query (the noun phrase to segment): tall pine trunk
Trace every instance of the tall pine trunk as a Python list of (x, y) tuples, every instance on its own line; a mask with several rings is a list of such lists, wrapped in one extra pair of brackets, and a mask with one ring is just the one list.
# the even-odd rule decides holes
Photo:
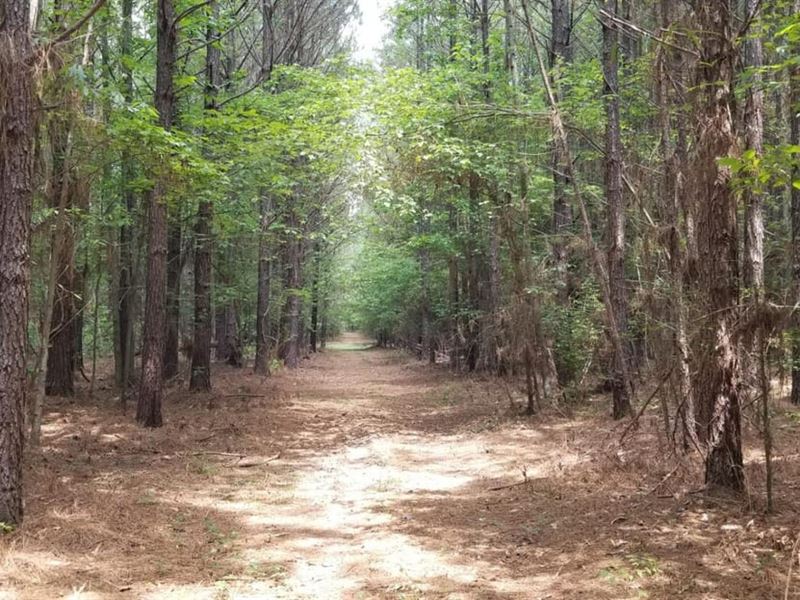
[(163, 371), (163, 377), (168, 380), (177, 375), (179, 368), (180, 309), (181, 289), (181, 282), (183, 267), (182, 245), (183, 241), (183, 234), (181, 221), (182, 217), (180, 207), (176, 206), (172, 209), (168, 209), (167, 273), (166, 312), (166, 336), (164, 346)]
[[(790, 185), (791, 189), (792, 256), (792, 273), (794, 297), (794, 302), (800, 302), (800, 188)], [(796, 64), (789, 69), (790, 84), (790, 106), (795, 108), (789, 110), (790, 130), (790, 145), (800, 145), (800, 94), (800, 65)], [(792, 381), (791, 400), (793, 404), (800, 405), (800, 317), (796, 310), (793, 318), (792, 373)], [(793, 168), (792, 181), (800, 181), (800, 165)], [(800, 0), (794, 0), (794, 10), (800, 14)]]
[[(212, 227), (213, 219), (213, 204), (204, 198), (199, 202), (195, 231), (194, 276), (194, 325), (191, 364), (190, 389), (194, 391), (209, 391), (211, 387), (212, 296), (211, 298), (213, 239)], [(219, 40), (219, 33), (216, 27), (216, 20), (218, 16), (218, 6), (216, 2), (211, 3), (211, 17), (206, 30), (206, 73), (204, 110), (211, 115), (217, 111), (217, 93), (219, 88), (221, 70)]]
[[(664, 243), (669, 256), (670, 296), (668, 300), (669, 312), (674, 324), (672, 343), (677, 363), (676, 378), (678, 393), (678, 406), (676, 410), (676, 417), (682, 429), (682, 447), (688, 450), (693, 439), (696, 445), (695, 403), (691, 380), (690, 353), (686, 323), (686, 310), (684, 289), (685, 255), (685, 239), (680, 224), (681, 198), (684, 192), (682, 183), (686, 175), (682, 171), (683, 165), (674, 142), (671, 109), (675, 106), (670, 91), (669, 73), (681, 64), (670, 59), (675, 51), (662, 46), (657, 57), (657, 99), (659, 108), (660, 142), (664, 170), (661, 190), (663, 207), (669, 229)], [(672, 0), (660, 0), (660, 15), (662, 31), (670, 31), (674, 17), (671, 10)]]
[(623, 374), (629, 361), (626, 338), (628, 315), (627, 287), (625, 277), (625, 207), (622, 185), (622, 153), (620, 120), (619, 81), (618, 75), (620, 46), (618, 29), (612, 20), (617, 14), (617, 0), (609, 0), (604, 3), (603, 30), (603, 47), (604, 99), (606, 115), (605, 179), (607, 211), (607, 267), (610, 298), (618, 332), (622, 340), (621, 348), (615, 348), (610, 378), (613, 396), (612, 416), (619, 420), (631, 412), (631, 398)]
[(313, 280), (311, 288), (311, 308), (309, 338), (310, 351), (315, 354), (318, 350), (320, 297), (322, 269), (322, 250), (319, 242), (314, 243), (314, 267)]
[[(137, 407), (137, 421), (145, 427), (160, 427), (162, 423), (161, 407), (163, 391), (163, 364), (165, 341), (167, 265), (167, 211), (165, 182), (158, 180), (149, 198), (147, 275), (145, 316), (142, 358), (142, 370)], [(177, 39), (177, 33), (172, 0), (158, 0), (157, 19), (157, 61), (155, 106), (159, 114), (159, 121), (164, 130), (171, 130), (174, 106), (174, 92), (173, 77)]]
[(256, 354), (254, 366), (254, 372), (263, 375), (268, 375), (270, 371), (270, 354), (271, 350), (270, 335), (271, 284), (272, 274), (272, 258), (271, 254), (272, 248), (268, 236), (268, 232), (272, 217), (272, 199), (267, 193), (263, 193), (260, 204), (261, 218), (258, 271), (258, 288), (256, 326)]
[[(744, 193), (745, 219), (743, 282), (756, 303), (762, 299), (764, 282), (764, 195), (752, 186), (746, 186)], [(751, 70), (748, 79), (744, 113), (745, 143), (748, 149), (755, 151), (756, 157), (760, 158), (763, 153), (764, 123), (764, 107), (763, 78), (760, 70), (763, 66), (763, 47), (761, 37), (751, 36), (744, 45), (745, 67)], [(745, 0), (747, 19), (755, 18), (761, 4), (760, 0)]]
[(734, 37), (731, 25), (733, 9), (731, 0), (715, 0), (697, 3), (697, 28), (701, 31), (694, 96), (697, 138), (694, 150), (694, 201), (697, 215), (698, 267), (698, 294), (702, 319), (695, 353), (698, 369), (695, 379), (695, 394), (698, 404), (698, 435), (706, 445), (705, 479), (707, 484), (741, 491), (744, 487), (744, 480), (738, 388), (739, 360), (737, 345), (733, 339), (733, 330), (739, 294), (739, 278), (737, 236), (737, 203), (731, 188), (731, 172), (717, 160), (732, 154), (736, 146), (731, 106), (735, 56)]
[[(119, 228), (119, 268), (116, 286), (116, 301), (117, 339), (115, 343), (115, 375), (116, 385), (120, 388), (124, 406), (128, 388), (130, 387), (133, 374), (134, 356), (134, 298), (135, 292), (134, 269), (134, 231), (133, 222), (136, 205), (135, 194), (131, 186), (135, 176), (130, 155), (127, 149), (122, 152), (120, 168), (122, 194), (125, 207), (125, 221)], [(132, 45), (132, 20), (133, 0), (122, 0), (122, 26), (120, 44), (120, 53), (124, 56), (130, 56)], [(133, 75), (129, 64), (123, 60), (121, 66), (123, 77), (123, 94), (126, 105), (130, 105), (133, 100)]]
[(286, 310), (287, 324), (287, 332), (285, 364), (289, 369), (296, 369), (300, 366), (302, 335), (302, 300), (301, 296), (302, 278), (302, 255), (303, 241), (300, 229), (300, 224), (294, 209), (291, 209), (289, 220), (289, 236), (287, 252), (288, 266), (288, 294)]
[[(75, 243), (71, 212), (73, 207), (72, 162), (72, 133), (70, 125), (63, 116), (55, 116), (47, 127), (49, 141), (53, 158), (53, 170), (47, 187), (50, 207), (57, 213), (56, 225), (51, 237), (51, 259), (55, 277), (53, 296), (47, 299), (53, 305), (44, 309), (50, 311), (49, 326), (43, 334), (48, 337), (48, 347), (46, 353), (45, 391), (47, 395), (60, 396), (72, 396), (74, 392), (73, 366), (75, 309), (74, 294), (75, 267), (74, 263)], [(59, 58), (54, 59), (53, 68), (59, 70), (64, 66)]]
[(29, 253), (32, 202), (36, 103), (34, 92), (34, 51), (29, 22), (29, 0), (5, 0), (4, 17), (0, 22), (0, 222), (0, 347), (0, 522), (12, 525), (21, 525), (23, 517), (22, 486), (22, 468), (24, 413), (26, 402), (26, 336), (30, 274)]
[[(554, 191), (553, 204), (553, 235), (552, 250), (560, 300), (565, 303), (569, 295), (568, 268), (568, 259), (566, 238), (570, 232), (573, 218), (569, 197), (570, 182), (568, 174), (571, 167), (565, 163), (569, 158), (565, 155), (561, 144), (552, 143), (552, 160)], [(551, 39), (550, 68), (555, 71), (553, 78), (556, 101), (561, 100), (563, 93), (560, 82), (559, 70), (569, 65), (572, 60), (572, 0), (551, 0)]]

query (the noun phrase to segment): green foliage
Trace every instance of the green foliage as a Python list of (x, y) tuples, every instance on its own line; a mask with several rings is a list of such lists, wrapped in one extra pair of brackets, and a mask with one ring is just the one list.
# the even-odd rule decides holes
[(553, 343), (554, 356), (559, 379), (562, 385), (572, 385), (589, 366), (603, 330), (602, 319), (602, 304), (599, 299), (596, 287), (592, 282), (586, 281), (573, 295), (570, 304), (550, 303), (546, 305), (543, 322)]
[(359, 256), (349, 284), (354, 289), (349, 326), (371, 333), (397, 334), (402, 332), (410, 320), (413, 320), (418, 306), (421, 289), (418, 265), (415, 260), (400, 248), (379, 246), (375, 244), (364, 249)]
[(13, 525), (8, 524), (4, 522), (0, 522), (0, 535), (5, 535), (13, 533), (16, 529), (17, 528)]

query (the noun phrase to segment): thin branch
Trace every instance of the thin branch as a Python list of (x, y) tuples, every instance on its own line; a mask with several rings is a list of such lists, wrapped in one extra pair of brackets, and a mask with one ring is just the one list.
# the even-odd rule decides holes
[(651, 32), (625, 19), (609, 13), (604, 9), (600, 9), (599, 15), (611, 22), (626, 28), (635, 33), (651, 38), (661, 44), (691, 55), (697, 57), (701, 56), (697, 51), (680, 46), (663, 39)]
[(53, 46), (68, 42), (73, 34), (82, 28), (97, 12), (105, 4), (106, 0), (96, 0), (95, 4), (90, 8), (88, 12), (73, 25), (65, 30), (51, 42)]
[(173, 20), (171, 27), (173, 28), (177, 27), (178, 23), (185, 18), (189, 16), (198, 10), (207, 6), (211, 4), (215, 0), (206, 0), (198, 4), (193, 5), (177, 15)]

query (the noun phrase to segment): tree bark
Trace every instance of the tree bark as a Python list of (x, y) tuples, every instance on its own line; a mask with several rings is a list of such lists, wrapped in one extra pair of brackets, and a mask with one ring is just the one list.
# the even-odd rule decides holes
[[(450, 320), (450, 365), (453, 370), (460, 371), (462, 362), (462, 335), (461, 302), (459, 284), (459, 256), (455, 251), (448, 259), (448, 300)], [(452, 205), (449, 210), (448, 225), (451, 235), (458, 235), (458, 225), (455, 213), (455, 209)]]
[[(142, 370), (137, 407), (137, 422), (146, 427), (160, 427), (162, 423), (161, 407), (163, 390), (163, 363), (165, 342), (167, 263), (167, 212), (165, 182), (157, 181), (149, 199), (148, 232), (148, 255), (145, 318), (142, 357)], [(158, 0), (157, 21), (157, 63), (155, 101), (161, 126), (166, 130), (170, 130), (173, 122), (174, 94), (173, 76), (177, 41), (177, 33), (172, 0)]]
[(471, 173), (469, 177), (469, 203), (468, 242), (469, 246), (468, 255), (467, 276), (464, 280), (466, 291), (465, 295), (469, 300), (469, 307), (473, 315), (466, 324), (467, 333), (466, 348), (466, 364), (468, 372), (475, 372), (480, 356), (480, 333), (478, 324), (475, 315), (481, 310), (480, 289), (480, 275), (479, 271), (480, 259), (480, 250), (478, 246), (478, 228), (476, 223), (479, 207), (480, 193), (479, 180), (477, 174)]
[[(190, 383), (190, 391), (207, 391), (211, 389), (212, 298), (211, 293), (212, 286), (213, 222), (213, 203), (204, 199), (199, 202), (195, 231), (194, 276), (194, 323)], [(217, 111), (217, 95), (221, 79), (221, 70), (219, 40), (219, 33), (215, 25), (218, 14), (218, 3), (211, 2), (211, 19), (206, 28), (206, 76), (204, 110), (211, 115)]]
[[(75, 237), (72, 222), (72, 213), (74, 196), (72, 154), (73, 136), (70, 118), (70, 103), (47, 120), (46, 135), (52, 157), (52, 167), (48, 175), (46, 194), (49, 207), (56, 212), (55, 226), (51, 236), (51, 263), (55, 277), (54, 295), (47, 299), (52, 304), (44, 309), (50, 311), (49, 328), (41, 334), (47, 338), (45, 389), (46, 395), (69, 396), (74, 395), (73, 365), (75, 308), (74, 304), (75, 250)], [(53, 87), (65, 86), (63, 73), (65, 60), (62, 55), (56, 53), (50, 66), (54, 74)], [(56, 16), (53, 25), (55, 31), (62, 30), (62, 16)]]
[[(126, 214), (126, 220), (119, 228), (119, 265), (116, 300), (117, 336), (115, 358), (115, 379), (117, 387), (120, 388), (124, 407), (128, 389), (132, 380), (134, 364), (134, 296), (135, 292), (134, 261), (134, 229), (133, 224), (136, 202), (134, 191), (131, 186), (134, 178), (133, 162), (127, 150), (122, 151), (120, 169), (122, 193)], [(120, 53), (124, 56), (129, 56), (132, 48), (132, 18), (133, 0), (122, 0), (122, 23), (120, 43)], [(121, 68), (123, 76), (123, 94), (126, 105), (130, 105), (133, 100), (133, 74), (127, 61), (121, 61)]]
[(701, 31), (694, 96), (697, 137), (694, 158), (694, 202), (697, 210), (698, 268), (698, 292), (702, 318), (695, 355), (699, 364), (694, 386), (699, 412), (699, 437), (707, 446), (705, 476), (706, 484), (740, 491), (744, 489), (744, 480), (738, 388), (739, 355), (732, 336), (738, 295), (737, 205), (730, 186), (731, 170), (719, 165), (718, 158), (732, 155), (736, 144), (731, 107), (733, 74), (736, 57), (731, 22), (733, 9), (731, 0), (715, 0), (697, 3), (697, 27)]
[[(764, 280), (764, 227), (763, 210), (764, 198), (762, 193), (751, 186), (747, 186), (744, 193), (745, 213), (744, 260), (743, 279), (744, 284), (755, 300), (759, 301), (763, 292)], [(763, 78), (760, 71), (763, 65), (763, 47), (761, 38), (757, 36), (749, 36), (744, 46), (745, 54), (745, 67), (752, 70), (749, 76), (749, 84), (746, 95), (744, 118), (745, 142), (748, 149), (755, 151), (756, 157), (760, 158), (763, 153), (764, 119), (764, 107)], [(756, 14), (761, 4), (760, 0), (745, 0), (747, 19), (756, 19)]]
[[(420, 312), (421, 316), (420, 331), (421, 352), (419, 358), (427, 361), (431, 364), (435, 364), (435, 349), (433, 335), (433, 313), (431, 303), (431, 260), (429, 247), (420, 247), (417, 254), (422, 295), (421, 300)], [(430, 223), (427, 217), (423, 215), (418, 225), (419, 236), (427, 237), (430, 233)]]
[(268, 236), (268, 231), (272, 218), (272, 199), (267, 193), (263, 193), (261, 200), (261, 222), (259, 246), (258, 285), (258, 290), (256, 324), (256, 354), (254, 366), (254, 372), (263, 375), (270, 375), (270, 354), (271, 350), (270, 337), (271, 280), (272, 276), (272, 268), (271, 245)]
[(631, 413), (631, 401), (628, 387), (622, 375), (629, 363), (627, 335), (628, 310), (627, 291), (625, 276), (625, 206), (622, 187), (622, 152), (620, 122), (619, 82), (618, 78), (619, 62), (619, 36), (616, 26), (609, 20), (617, 14), (617, 0), (608, 0), (603, 5), (608, 16), (603, 16), (603, 48), (604, 98), (606, 117), (605, 177), (607, 212), (607, 268), (611, 300), (618, 333), (622, 340), (621, 348), (614, 350), (614, 364), (610, 374), (613, 397), (612, 415), (614, 419), (621, 419)]
[[(682, 183), (685, 178), (684, 168), (673, 140), (671, 109), (674, 104), (669, 92), (668, 73), (681, 66), (670, 60), (670, 49), (662, 47), (657, 58), (657, 98), (659, 110), (661, 152), (664, 168), (662, 187), (663, 207), (669, 229), (665, 244), (668, 255), (670, 283), (669, 313), (674, 323), (674, 329), (672, 343), (678, 364), (676, 371), (678, 395), (678, 405), (676, 409), (676, 417), (682, 428), (682, 446), (687, 451), (692, 440), (697, 446), (696, 429), (696, 411), (691, 379), (690, 354), (686, 323), (685, 288), (684, 277), (686, 264), (685, 239), (681, 232), (680, 221), (681, 199), (685, 192)], [(660, 0), (660, 15), (662, 31), (669, 31), (674, 19), (671, 9), (672, 0)]]
[(53, 303), (45, 381), (45, 393), (50, 396), (74, 396), (74, 335), (75, 313), (73, 289), (74, 283), (74, 242), (69, 218), (63, 218), (64, 224), (53, 236), (54, 252), (52, 258), (56, 263), (57, 276)]
[(194, 290), (195, 297), (194, 316), (194, 325), (191, 366), (190, 391), (207, 391), (211, 389), (211, 364), (212, 312), (211, 302), (213, 237), (211, 224), (213, 220), (213, 205), (207, 201), (200, 201), (195, 229)]
[(168, 210), (167, 275), (166, 341), (164, 346), (163, 375), (164, 379), (170, 379), (177, 375), (179, 367), (181, 281), (183, 266), (182, 249), (183, 237), (180, 206)]
[[(790, 184), (791, 192), (792, 258), (792, 279), (795, 303), (800, 303), (800, 189)], [(800, 317), (796, 310), (793, 318), (792, 355), (792, 379), (791, 400), (793, 404), (800, 405)], [(800, 107), (800, 65), (795, 65), (790, 68), (789, 74), (790, 82), (790, 107)], [(800, 145), (800, 110), (789, 110), (790, 132), (790, 144)], [(792, 172), (792, 181), (800, 181), (800, 166), (795, 165)], [(794, 10), (800, 13), (800, 0), (794, 0)]]
[(23, 517), (23, 495), (22, 468), (24, 412), (26, 404), (26, 335), (30, 276), (29, 251), (32, 202), (36, 103), (34, 92), (34, 77), (33, 45), (29, 22), (29, 0), (6, 0), (3, 17), (0, 21), (0, 135), (4, 137), (0, 149), (0, 262), (0, 382), (0, 522), (12, 525), (21, 525)]
[[(49, 333), (49, 348), (47, 354), (45, 384), (45, 394), (53, 396), (72, 396), (74, 392), (73, 363), (74, 351), (74, 325), (75, 319), (74, 296), (74, 234), (69, 213), (71, 206), (70, 174), (69, 159), (65, 154), (69, 152), (69, 141), (63, 140), (63, 146), (53, 150), (61, 155), (54, 177), (58, 183), (53, 185), (53, 195), (50, 205), (59, 212), (56, 228), (52, 236), (52, 257), (56, 277), (53, 297), (49, 299), (52, 303)], [(63, 131), (62, 135), (69, 136), (69, 132)], [(55, 142), (55, 147), (59, 146), (60, 142)]]
[(76, 268), (75, 272), (74, 283), (75, 321), (73, 329), (73, 371), (83, 371), (85, 366), (84, 361), (84, 332), (87, 290), (87, 281), (89, 274), (88, 262), (85, 261), (81, 268)]
[(314, 244), (314, 271), (311, 294), (311, 314), (310, 319), (309, 342), (311, 352), (316, 353), (318, 349), (319, 311), (320, 303), (320, 288), (321, 286), (320, 279), (322, 275), (322, 251), (319, 242)]
[(285, 364), (288, 369), (299, 369), (301, 354), (301, 336), (302, 300), (301, 296), (302, 278), (302, 251), (303, 243), (296, 214), (293, 208), (289, 218), (290, 236), (288, 243), (288, 264), (289, 268), (288, 279), (287, 316), (287, 335)]
[[(554, 187), (553, 206), (553, 235), (552, 250), (560, 300), (565, 303), (569, 296), (568, 259), (566, 239), (570, 232), (573, 219), (572, 210), (569, 200), (569, 191), (571, 184), (568, 174), (572, 166), (564, 164), (569, 159), (564, 154), (561, 144), (552, 143), (552, 162)], [(565, 92), (560, 84), (560, 69), (569, 65), (572, 61), (573, 54), (571, 45), (572, 27), (572, 0), (551, 0), (551, 40), (550, 67), (554, 72), (554, 93), (558, 102)]]

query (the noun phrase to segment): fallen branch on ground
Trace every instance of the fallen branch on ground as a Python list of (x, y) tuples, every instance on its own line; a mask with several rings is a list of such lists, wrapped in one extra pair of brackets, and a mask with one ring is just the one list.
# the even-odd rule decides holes
[(242, 457), (237, 461), (225, 465), (226, 467), (247, 468), (264, 465), (280, 458), (282, 452), (280, 452), (275, 455), (267, 458), (255, 457)]
[(214, 451), (198, 451), (191, 453), (191, 456), (197, 456), (208, 455), (215, 456), (232, 457), (243, 458), (247, 455), (244, 453), (234, 453)]
[(496, 487), (491, 488), (487, 491), (499, 491), (507, 489), (510, 489), (528, 484), (530, 481), (528, 478), (523, 481)]

